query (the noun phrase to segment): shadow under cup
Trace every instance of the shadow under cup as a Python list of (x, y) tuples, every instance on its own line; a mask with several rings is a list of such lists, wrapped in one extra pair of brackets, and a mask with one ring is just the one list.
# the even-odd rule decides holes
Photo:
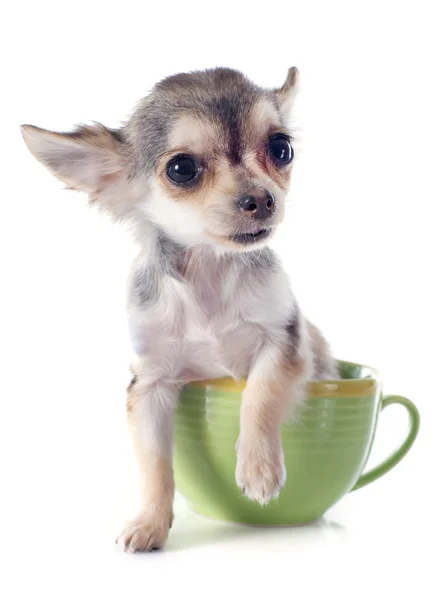
[[(381, 385), (377, 372), (369, 367), (341, 361), (339, 366), (342, 379), (335, 381), (310, 382), (308, 386), (308, 399), (295, 422), (288, 422), (282, 426), (282, 442), (287, 473), (287, 481), (278, 499), (263, 507), (243, 497), (235, 482), (236, 453), (235, 447), (239, 432), (239, 420), (241, 397), (245, 382), (236, 382), (230, 378), (193, 383), (184, 387), (176, 413), (174, 462), (176, 486), (194, 512), (211, 518), (239, 523), (273, 525), (291, 525), (307, 523), (320, 517), (346, 493), (370, 483), (394, 467), (410, 449), (417, 435), (419, 427), (419, 413), (411, 400), (398, 396), (382, 396)], [(403, 405), (407, 409), (410, 419), (409, 433), (401, 446), (386, 460), (366, 474), (362, 474), (371, 450), (379, 414), (384, 407), (395, 403)]]

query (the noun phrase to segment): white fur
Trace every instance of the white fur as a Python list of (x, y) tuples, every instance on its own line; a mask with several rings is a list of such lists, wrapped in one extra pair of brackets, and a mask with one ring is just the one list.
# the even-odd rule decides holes
[(252, 360), (267, 332), (276, 339), (282, 335), (283, 326), (292, 310), (294, 301), (286, 275), (281, 269), (268, 272), (268, 281), (260, 286), (253, 273), (250, 279), (237, 263), (228, 262), (224, 256), (219, 256), (210, 248), (190, 250), (187, 257), (189, 267), (183, 282), (167, 277), (163, 279), (158, 302), (151, 304), (144, 311), (137, 303), (131, 302), (129, 306), (130, 335), (135, 352), (144, 358), (144, 365), (150, 372), (150, 380), (156, 380), (161, 377), (172, 382), (183, 383), (191, 378), (202, 379), (227, 375), (241, 377), (247, 374)]
[(148, 219), (170, 235), (174, 240), (186, 245), (194, 245), (203, 241), (203, 234), (205, 227), (203, 220), (199, 212), (187, 203), (182, 203), (171, 199), (162, 189), (158, 182), (154, 180), (152, 191), (141, 206), (144, 213)]

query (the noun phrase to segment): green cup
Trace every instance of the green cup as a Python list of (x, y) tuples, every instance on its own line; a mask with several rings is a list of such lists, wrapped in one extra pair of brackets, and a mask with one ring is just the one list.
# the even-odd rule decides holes
[[(296, 420), (282, 426), (282, 440), (287, 476), (287, 481), (278, 499), (262, 507), (242, 496), (235, 482), (236, 453), (235, 447), (239, 432), (239, 419), (241, 396), (245, 383), (224, 379), (193, 383), (184, 387), (176, 415), (175, 445), (175, 475), (177, 488), (194, 512), (215, 519), (240, 523), (268, 525), (292, 525), (308, 523), (320, 517), (347, 492), (361, 488), (380, 477), (396, 465), (408, 452), (416, 438), (419, 428), (419, 412), (411, 400), (398, 396), (382, 396), (380, 380), (376, 371), (365, 366), (339, 361), (342, 380), (334, 381), (310, 382), (308, 386), (308, 399)], [(410, 429), (404, 442), (391, 456), (370, 471), (362, 474), (371, 450), (380, 411), (391, 404), (400, 404), (406, 408), (410, 418)]]

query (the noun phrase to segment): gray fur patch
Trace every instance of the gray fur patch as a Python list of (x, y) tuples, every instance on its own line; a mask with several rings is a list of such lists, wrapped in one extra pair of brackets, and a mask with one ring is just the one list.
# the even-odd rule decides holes
[(293, 312), (286, 326), (286, 330), (290, 346), (297, 348), (299, 341), (299, 319), (297, 307), (294, 307)]
[(145, 305), (151, 301), (155, 301), (159, 298), (160, 286), (160, 279), (158, 270), (150, 264), (136, 267), (132, 275), (131, 291), (139, 305)]
[(183, 248), (158, 231), (154, 232), (156, 237), (154, 255), (151, 261), (143, 260), (134, 267), (131, 280), (130, 292), (132, 296), (140, 306), (146, 306), (147, 304), (157, 302), (160, 296), (162, 279), (166, 276), (170, 276), (182, 282), (182, 278), (177, 267), (178, 266)]
[(291, 315), (285, 327), (286, 332), (288, 340), (287, 347), (288, 345), (287, 356), (292, 363), (296, 363), (298, 359), (298, 350), (300, 342), (300, 330), (299, 311), (297, 305), (295, 304)]
[(130, 382), (127, 387), (127, 392), (128, 392), (135, 386), (137, 382), (137, 378), (134, 374)]

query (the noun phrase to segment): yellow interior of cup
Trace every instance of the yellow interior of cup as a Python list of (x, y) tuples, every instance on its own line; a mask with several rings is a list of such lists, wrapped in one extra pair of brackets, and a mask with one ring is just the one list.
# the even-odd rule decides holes
[[(378, 384), (379, 376), (378, 372), (373, 368), (355, 363), (338, 360), (338, 367), (342, 378), (338, 380), (310, 381), (307, 386), (308, 394), (312, 396), (331, 396), (335, 395), (350, 396), (370, 395)], [(187, 385), (209, 389), (212, 391), (228, 393), (241, 393), (246, 386), (246, 379), (235, 380), (229, 377), (215, 379), (198, 381)]]

